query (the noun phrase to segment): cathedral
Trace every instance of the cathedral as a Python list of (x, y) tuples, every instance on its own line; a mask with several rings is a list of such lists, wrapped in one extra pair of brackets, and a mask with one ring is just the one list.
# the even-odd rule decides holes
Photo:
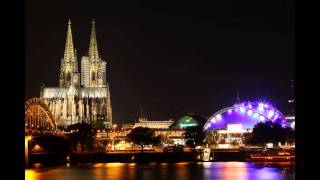
[(73, 44), (71, 25), (71, 21), (69, 19), (64, 55), (61, 60), (60, 74), (59, 79), (59, 87), (41, 87), (40, 97), (47, 103), (57, 122), (58, 126), (63, 127), (78, 123), (88, 123), (98, 128), (104, 128), (102, 127), (110, 128), (112, 124), (112, 113), (110, 96), (109, 85), (106, 80), (106, 61), (103, 60), (99, 54), (98, 49), (95, 28), (95, 20), (92, 21), (92, 27), (88, 55), (81, 58), (81, 73), (78, 69), (78, 63), (77, 52)]

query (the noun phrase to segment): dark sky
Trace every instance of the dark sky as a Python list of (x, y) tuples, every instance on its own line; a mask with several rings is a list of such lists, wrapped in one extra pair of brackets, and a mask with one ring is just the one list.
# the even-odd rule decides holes
[(268, 100), (284, 113), (288, 111), (288, 97), (290, 93), (290, 80), (294, 78), (294, 22), (292, 1), (275, 0), (263, 1), (219, 1), (208, 4), (198, 3), (187, 3), (183, 1), (176, 3), (161, 1), (144, 2), (138, 1), (88, 1), (84, 2), (72, 1), (26, 1), (26, 56), (25, 93), (27, 98), (39, 95), (40, 85), (53, 86), (58, 86), (59, 68), (61, 59), (63, 55), (67, 28), (67, 19), (71, 17), (74, 44), (78, 51), (79, 66), (81, 57), (86, 54), (88, 50), (92, 18), (96, 18), (96, 29), (100, 54), (107, 62), (107, 78), (110, 84), (111, 97), (114, 121), (118, 123), (132, 121), (138, 116), (142, 107), (149, 120), (160, 120), (177, 117), (190, 112), (198, 113), (208, 117), (220, 109), (231, 105), (235, 102), (237, 89), (239, 90), (241, 100)]

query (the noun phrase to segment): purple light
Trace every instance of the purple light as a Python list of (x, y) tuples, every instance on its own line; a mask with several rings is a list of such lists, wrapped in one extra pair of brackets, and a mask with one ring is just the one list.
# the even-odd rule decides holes
[(216, 119), (219, 120), (223, 119), (222, 118), (221, 114), (217, 114), (219, 115), (216, 115)]
[(282, 125), (286, 125), (286, 127), (294, 126), (285, 119), (284, 120), (284, 115), (271, 104), (267, 103), (263, 101), (252, 101), (254, 102), (244, 101), (246, 102), (241, 102), (232, 106), (233, 107), (228, 107), (225, 111), (217, 113), (209, 119), (208, 124), (212, 125), (207, 128), (209, 129), (225, 129), (227, 124), (241, 124), (247, 128), (252, 128), (256, 123), (260, 122), (264, 122), (268, 120), (279, 123), (282, 127)]

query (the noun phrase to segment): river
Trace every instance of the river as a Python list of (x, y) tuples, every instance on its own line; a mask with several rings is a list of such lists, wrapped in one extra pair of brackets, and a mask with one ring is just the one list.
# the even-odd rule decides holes
[(143, 164), (133, 163), (103, 163), (68, 165), (49, 167), (43, 167), (39, 164), (36, 164), (33, 168), (25, 170), (26, 180), (92, 180), (120, 180), (124, 179), (133, 180), (139, 179), (144, 180), (171, 179), (180, 180), (188, 180), (186, 179), (194, 180), (198, 179), (213, 180), (269, 180), (288, 180), (295, 179), (294, 166), (285, 163), (267, 164), (260, 164), (248, 162), (182, 162), (178, 163), (147, 163)]

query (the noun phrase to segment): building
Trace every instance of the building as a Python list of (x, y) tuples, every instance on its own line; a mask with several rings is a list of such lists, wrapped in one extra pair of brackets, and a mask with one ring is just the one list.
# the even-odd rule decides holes
[(261, 102), (254, 101), (256, 102), (246, 102), (238, 103), (230, 107), (227, 107), (217, 112), (209, 118), (204, 127), (204, 130), (211, 134), (212, 140), (219, 144), (229, 145), (237, 143), (238, 144), (242, 144), (242, 138), (245, 133), (251, 133), (254, 125), (260, 122), (270, 121), (281, 124), (284, 127), (290, 125), (283, 114), (278, 110), (270, 104)]
[(192, 113), (188, 113), (188, 114), (181, 117), (176, 120), (175, 121), (172, 125), (171, 128), (178, 129), (184, 129), (190, 127), (200, 127), (202, 128), (207, 121), (207, 118), (197, 114)]
[(99, 54), (95, 29), (95, 20), (92, 21), (92, 27), (88, 55), (81, 58), (81, 74), (78, 70), (78, 65), (77, 52), (73, 44), (71, 25), (71, 21), (69, 19), (64, 55), (61, 62), (59, 81), (59, 87), (42, 87), (40, 95), (48, 105), (59, 125), (65, 127), (73, 124), (85, 122), (98, 127), (111, 127), (112, 121), (112, 112), (110, 96), (109, 85), (106, 80), (106, 61), (103, 60)]
[(160, 121), (151, 121), (147, 119), (145, 115), (141, 112), (141, 114), (138, 119), (137, 122), (135, 122), (132, 128), (141, 127), (146, 127), (152, 129), (169, 129), (170, 127), (174, 122), (172, 119)]

